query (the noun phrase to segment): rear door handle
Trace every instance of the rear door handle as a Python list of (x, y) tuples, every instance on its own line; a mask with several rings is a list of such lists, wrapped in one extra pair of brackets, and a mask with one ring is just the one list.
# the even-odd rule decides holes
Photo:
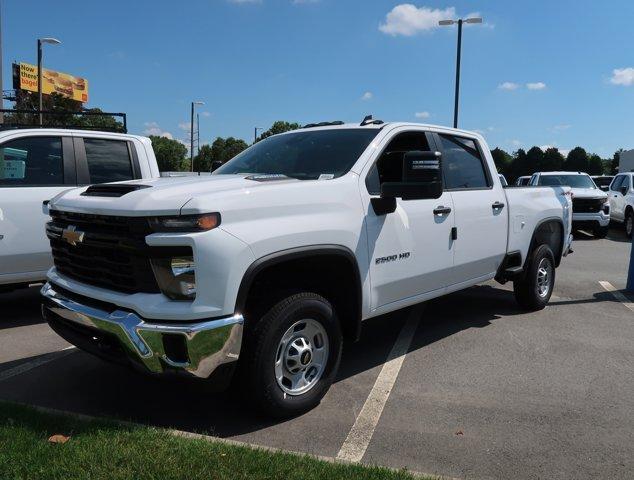
[(498, 201), (497, 201), (491, 205), (494, 210), (500, 210), (504, 208), (505, 204)]
[(440, 216), (445, 215), (447, 215), (452, 212), (450, 207), (446, 207), (441, 205), (441, 206), (436, 207), (433, 211), (434, 215)]

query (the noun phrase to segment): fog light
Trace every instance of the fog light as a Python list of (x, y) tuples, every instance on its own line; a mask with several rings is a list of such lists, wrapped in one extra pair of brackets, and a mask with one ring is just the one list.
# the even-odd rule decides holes
[(152, 259), (151, 263), (159, 287), (164, 295), (173, 300), (195, 300), (196, 294), (195, 263), (192, 256), (183, 256), (179, 257)]

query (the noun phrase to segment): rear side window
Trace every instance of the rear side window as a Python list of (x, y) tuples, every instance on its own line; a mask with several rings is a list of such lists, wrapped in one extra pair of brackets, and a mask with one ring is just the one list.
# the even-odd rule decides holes
[(29, 137), (6, 142), (0, 146), (0, 186), (47, 186), (64, 184), (64, 172), (62, 148), (62, 141), (60, 137)]
[(481, 155), (474, 140), (466, 138), (450, 136), (450, 135), (439, 135), (443, 149), (442, 165), (445, 178), (445, 189), (461, 189), (486, 188), (490, 186), (484, 167)]
[(90, 178), (90, 183), (94, 184), (129, 180), (133, 179), (131, 161), (127, 142), (116, 140), (106, 140), (100, 139), (84, 138), (85, 149)]

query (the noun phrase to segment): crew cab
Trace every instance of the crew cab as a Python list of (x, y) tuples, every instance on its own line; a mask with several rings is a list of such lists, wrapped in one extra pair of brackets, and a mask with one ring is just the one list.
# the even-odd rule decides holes
[(532, 176), (529, 184), (535, 186), (553, 186), (557, 187), (566, 186), (571, 187), (573, 209), (572, 224), (574, 229), (587, 229), (591, 231), (595, 238), (604, 238), (609, 231), (610, 215), (610, 204), (607, 193), (600, 190), (588, 174), (580, 172), (554, 172), (537, 172)]
[(344, 339), (357, 340), (365, 320), (494, 279), (513, 282), (518, 305), (529, 310), (544, 308), (553, 290), (556, 268), (572, 244), (569, 188), (502, 188), (487, 142), (476, 133), (436, 126), (366, 120), (360, 124), (325, 123), (270, 137), (251, 146), (207, 177), (133, 181), (72, 190), (51, 201), (52, 220), (47, 228), (56, 261), (42, 290), (44, 316), (55, 331), (78, 347), (108, 360), (126, 363), (157, 375), (178, 374), (206, 379), (220, 386), (233, 377), (236, 386), (248, 392), (242, 396), (270, 414), (282, 417), (298, 414), (318, 404), (337, 374)]
[(632, 188), (632, 179), (634, 172), (619, 173), (613, 180), (609, 187), (608, 195), (610, 206), (610, 219), (614, 222), (623, 224), (627, 237), (632, 238), (634, 215), (634, 192)]
[(0, 292), (45, 280), (47, 270), (53, 265), (49, 242), (45, 233), (45, 223), (49, 220), (48, 205), (51, 199), (62, 192), (83, 185), (134, 179), (144, 179), (160, 176), (150, 140), (143, 137), (115, 133), (80, 130), (40, 128), (6, 130), (0, 132)]

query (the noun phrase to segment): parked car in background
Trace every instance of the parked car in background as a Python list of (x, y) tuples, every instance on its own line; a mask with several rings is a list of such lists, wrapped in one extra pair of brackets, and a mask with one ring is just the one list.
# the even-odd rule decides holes
[(626, 235), (630, 238), (632, 237), (634, 214), (634, 200), (633, 179), (634, 173), (629, 172), (619, 174), (615, 177), (609, 187), (608, 193), (610, 205), (610, 217), (612, 221), (623, 224), (625, 229)]
[(559, 187), (564, 186), (572, 187), (573, 216), (572, 221), (573, 229), (589, 229), (596, 238), (603, 238), (608, 234), (610, 218), (610, 204), (607, 194), (598, 188), (590, 176), (582, 172), (537, 172), (530, 178), (530, 185)]
[(159, 171), (150, 140), (144, 137), (116, 133), (78, 130), (44, 128), (40, 129), (16, 129), (0, 131), (0, 292), (44, 280), (48, 269), (53, 265), (50, 245), (45, 233), (45, 224), (49, 219), (48, 207), (49, 201), (62, 192), (78, 186), (117, 181), (158, 177)]
[(509, 186), (508, 185), (508, 183), (504, 175), (502, 174), (498, 174), (500, 181), (503, 187)]
[[(501, 283), (512, 281), (517, 302), (528, 311), (544, 308), (554, 288), (555, 270), (572, 242), (569, 188), (503, 189), (488, 147), (481, 135), (461, 130), (408, 123), (386, 123), (366, 118), (361, 124), (323, 123), (266, 138), (245, 150), (207, 177), (156, 179), (74, 189), (55, 199), (51, 205), (52, 221), (46, 226), (57, 266), (50, 270), (43, 292), (43, 313), (54, 331), (81, 348), (106, 360), (123, 362), (158, 375), (180, 374), (220, 385), (235, 373), (244, 398), (274, 416), (289, 417), (317, 406), (337, 375), (343, 339), (358, 340), (363, 321), (495, 278)], [(106, 243), (117, 232), (117, 242)]]
[(529, 182), (531, 178), (531, 176), (521, 176), (519, 177), (518, 177), (515, 183), (516, 186), (525, 186), (529, 185)]
[(595, 183), (602, 191), (606, 191), (607, 192), (611, 183), (614, 178), (614, 176), (592, 176), (592, 178)]

